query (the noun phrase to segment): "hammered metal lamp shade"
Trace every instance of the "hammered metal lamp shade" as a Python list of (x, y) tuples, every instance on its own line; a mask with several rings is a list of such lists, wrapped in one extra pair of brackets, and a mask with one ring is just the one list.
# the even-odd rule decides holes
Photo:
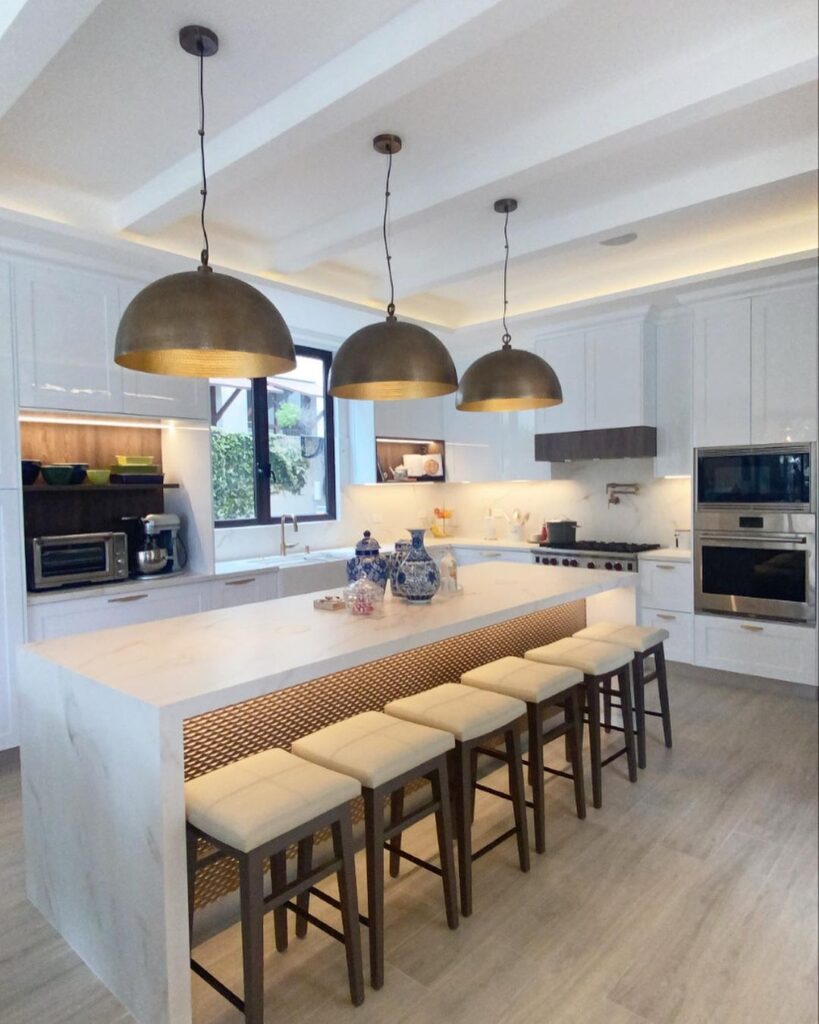
[(234, 377), (251, 378), (278, 375), (296, 367), (296, 358), (290, 331), (276, 307), (258, 290), (236, 278), (201, 267), (197, 270), (167, 276), (147, 286), (134, 298), (125, 311), (117, 330), (115, 362), (125, 368), (151, 373), (191, 377)]
[(429, 331), (417, 325), (398, 321), (393, 315), (382, 322), (365, 326), (348, 337), (338, 351), (331, 366), (329, 391), (334, 397), (377, 401), (434, 397), (454, 392), (458, 386), (457, 373), (452, 359), (444, 345)]
[(528, 351), (505, 347), (478, 358), (463, 374), (458, 390), (456, 406), (459, 410), (472, 412), (517, 411), (554, 406), (563, 402), (561, 385), (553, 369), (545, 360)]

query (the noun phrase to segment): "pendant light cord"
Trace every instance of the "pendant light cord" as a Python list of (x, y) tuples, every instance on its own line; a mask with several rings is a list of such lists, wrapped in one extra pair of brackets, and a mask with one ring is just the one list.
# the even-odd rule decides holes
[(200, 123), (198, 132), (200, 141), (200, 154), (202, 181), (200, 192), (202, 199), (201, 205), (200, 220), (204, 243), (201, 253), (201, 265), (208, 268), (209, 256), (209, 242), (205, 222), (205, 212), (208, 195), (204, 145), (205, 131), (204, 72), (204, 50), (200, 41), (199, 54), (199, 97)]
[(394, 285), (391, 264), (391, 257), (388, 240), (388, 225), (390, 190), (389, 189), (393, 155), (391, 147), (388, 150), (388, 165), (386, 177), (384, 212), (382, 226), (382, 230), (390, 288), (390, 300), (386, 310), (389, 317), (393, 317), (395, 312), (394, 295)]
[(509, 348), (511, 343), (511, 336), (509, 332), (506, 317), (508, 304), (507, 289), (507, 282), (509, 255), (508, 224), (509, 218), (509, 210), (505, 210), (504, 229), (504, 236), (505, 252), (503, 276), (503, 307), (502, 322), (504, 332), (502, 338), (503, 348)]

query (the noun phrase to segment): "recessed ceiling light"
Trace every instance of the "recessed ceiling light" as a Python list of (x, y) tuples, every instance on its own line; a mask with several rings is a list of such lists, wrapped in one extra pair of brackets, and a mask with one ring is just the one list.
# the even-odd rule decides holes
[(626, 245), (635, 241), (638, 237), (636, 232), (631, 232), (612, 237), (601, 241), (599, 244), (612, 247)]

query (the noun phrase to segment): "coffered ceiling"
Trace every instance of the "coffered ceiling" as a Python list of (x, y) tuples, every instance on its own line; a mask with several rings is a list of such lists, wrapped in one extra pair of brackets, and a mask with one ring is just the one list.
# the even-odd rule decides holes
[[(457, 327), (498, 318), (502, 223), (491, 203), (508, 194), (521, 203), (512, 220), (511, 310), (517, 313), (566, 305), (715, 271), (804, 256), (817, 248), (817, 17), (815, 0), (384, 0), (194, 0), (71, 0), (5, 0), (0, 21), (0, 206), (190, 256), (199, 252), (196, 62), (177, 47), (178, 28), (194, 20), (219, 33), (221, 49), (205, 66), (210, 233), (213, 261), (367, 305), (384, 305), (386, 293), (380, 227), (385, 160), (373, 152), (370, 139), (381, 130), (398, 132), (406, 146), (393, 165), (391, 233), (399, 312)], [(599, 241), (634, 230), (639, 237), (631, 246), (601, 247)]]

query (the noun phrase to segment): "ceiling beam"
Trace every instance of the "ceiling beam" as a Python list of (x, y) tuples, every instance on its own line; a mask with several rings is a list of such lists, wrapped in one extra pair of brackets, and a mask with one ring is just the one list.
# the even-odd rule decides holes
[(101, 2), (101, 0), (73, 0), (56, 3), (52, 0), (3, 0), (0, 6), (0, 119), (4, 116), (43, 71), (48, 64)]
[[(816, 41), (804, 36), (795, 40), (790, 32), (787, 46), (770, 38), (755, 45), (741, 39), (731, 52), (704, 55), (700, 60), (668, 64), (652, 81), (640, 76), (590, 101), (549, 111), (535, 124), (528, 122), (509, 131), (500, 145), (495, 138), (478, 157), (437, 167), (428, 177), (401, 184), (401, 216), (392, 218), (394, 228), (464, 195), (492, 186), (497, 195), (508, 194), (515, 176), (547, 169), (548, 164), (575, 156), (582, 159), (584, 150), (607, 143), (616, 149), (695, 124), (816, 79)], [(341, 215), (277, 241), (275, 271), (292, 274), (323, 260), (332, 260), (376, 238), (379, 230), (372, 217), (372, 202), (352, 205)]]
[[(207, 139), (208, 178), (211, 185), (218, 186), (219, 177), (228, 173), (232, 189), (253, 177), (257, 157), (263, 152), (269, 170), (271, 153), (283, 160), (316, 143), (316, 138), (334, 133), (474, 56), (504, 37), (519, 32), (551, 11), (567, 5), (571, 0), (446, 0), (418, 0), (413, 5), (224, 131)], [(115, 205), (113, 222), (118, 230), (148, 234), (159, 230), (189, 212), (200, 185), (199, 156), (193, 153), (169, 167)]]

